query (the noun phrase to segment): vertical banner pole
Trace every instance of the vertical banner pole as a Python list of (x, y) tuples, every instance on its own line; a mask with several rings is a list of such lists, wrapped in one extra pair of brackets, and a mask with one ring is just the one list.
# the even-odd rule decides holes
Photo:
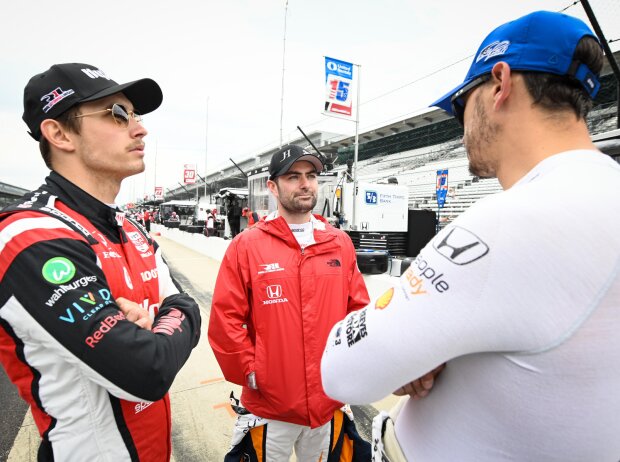
[(155, 143), (155, 147), (154, 166), (154, 187), (157, 187), (157, 161), (158, 147), (158, 143), (156, 138)]
[(360, 96), (361, 74), (361, 66), (356, 64), (358, 70), (357, 83), (356, 108), (355, 131), (354, 161), (353, 166), (353, 173), (354, 185), (352, 209), (352, 221), (351, 230), (357, 230), (356, 219), (356, 202), (358, 191), (357, 166), (359, 147), (359, 122)]
[(448, 187), (448, 169), (443, 169), (441, 170), (437, 170), (436, 188), (437, 210), (436, 233), (440, 232), (440, 210), (444, 205), (447, 193)]
[(284, 13), (284, 27), (283, 42), (282, 65), (282, 79), (281, 83), (280, 120), (280, 140), (279, 147), (281, 148), (283, 145), (283, 123), (284, 101), (285, 71), (286, 41), (287, 19), (288, 0), (286, 0), (285, 8)]
[[(208, 153), (208, 129), (209, 107), (209, 96), (207, 96), (206, 109), (205, 133), (205, 149), (204, 184), (204, 188), (205, 200), (207, 197), (207, 167), (208, 163), (207, 159)], [(208, 204), (211, 200), (207, 200)]]

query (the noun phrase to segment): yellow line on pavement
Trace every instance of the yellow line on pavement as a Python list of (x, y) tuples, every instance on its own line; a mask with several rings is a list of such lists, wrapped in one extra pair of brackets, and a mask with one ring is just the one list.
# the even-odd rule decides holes
[(225, 402), (215, 405), (213, 405), (213, 408), (216, 409), (225, 408), (228, 412), (231, 417), (233, 417), (236, 415), (231, 406), (229, 402)]
[(222, 377), (218, 377), (220, 378), (209, 379), (201, 381), (200, 384), (205, 384), (216, 383), (225, 381), (226, 380)]

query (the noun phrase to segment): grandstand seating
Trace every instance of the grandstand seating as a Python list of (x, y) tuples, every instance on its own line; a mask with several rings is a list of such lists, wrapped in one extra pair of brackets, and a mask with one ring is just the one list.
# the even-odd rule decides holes
[[(466, 210), (478, 200), (488, 195), (500, 192), (502, 188), (497, 179), (482, 179), (474, 176), (469, 172), (467, 155), (459, 136), (439, 144), (412, 149), (392, 154), (379, 155), (358, 161), (357, 174), (359, 181), (372, 183), (385, 182), (391, 177), (398, 179), (398, 184), (407, 186), (409, 191), (408, 203), (409, 209), (437, 211), (436, 192), (436, 180), (437, 170), (449, 169), (448, 180), (449, 192), (444, 206), (440, 212), (440, 225), (444, 226)], [(596, 107), (588, 116), (588, 125), (591, 133), (599, 133), (614, 129), (616, 124), (616, 105), (611, 103), (606, 103)], [(342, 171), (346, 169), (346, 165), (336, 165), (334, 171)]]
[[(375, 128), (359, 134), (358, 159), (357, 171), (359, 180), (367, 182), (386, 182), (388, 178), (395, 177), (400, 184), (409, 186), (409, 209), (437, 209), (435, 193), (436, 169), (449, 169), (449, 187), (455, 190), (454, 198), (450, 196), (441, 212), (441, 216), (451, 220), (479, 198), (502, 190), (496, 180), (480, 180), (468, 173), (466, 154), (461, 141), (463, 129), (454, 119), (437, 109), (409, 117), (388, 126)], [(618, 83), (612, 71), (608, 69), (601, 79), (601, 87), (587, 120), (589, 131), (594, 135), (610, 131), (617, 127)], [(354, 154), (354, 137), (322, 132), (314, 132), (309, 135), (313, 142), (334, 164), (334, 171), (345, 171)], [(218, 190), (224, 187), (245, 187), (248, 179), (238, 176), (237, 167), (232, 166), (208, 176), (207, 185), (210, 190)], [(239, 162), (241, 169), (259, 171), (266, 168), (273, 153), (277, 148), (273, 147)], [(168, 192), (172, 198), (176, 195), (192, 198), (203, 189), (204, 183), (199, 182), (187, 187), (180, 186)], [(305, 138), (288, 140), (294, 144), (305, 144)]]
[[(481, 179), (469, 174), (467, 156), (461, 140), (462, 130), (453, 119), (448, 119), (364, 143), (360, 145), (357, 172), (358, 180), (364, 182), (387, 182), (388, 178), (395, 177), (400, 185), (408, 185), (409, 193), (408, 204), (410, 209), (428, 209), (437, 211), (436, 194), (436, 171), (440, 169), (449, 169), (448, 179), (450, 192), (440, 213), (440, 223), (444, 225), (466, 210), (480, 198), (502, 191), (501, 187), (497, 179)], [(590, 133), (595, 134), (613, 130), (617, 125), (617, 96), (618, 86), (612, 73), (601, 78), (601, 88), (593, 109), (587, 119), (588, 126)], [(341, 171), (346, 170), (346, 161), (352, 158), (353, 146), (338, 149), (338, 161), (334, 170)], [(403, 152), (394, 152), (404, 148)]]

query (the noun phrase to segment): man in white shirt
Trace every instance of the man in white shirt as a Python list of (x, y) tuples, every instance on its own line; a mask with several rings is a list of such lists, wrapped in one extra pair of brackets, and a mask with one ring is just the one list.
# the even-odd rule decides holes
[[(399, 284), (363, 310), (350, 314), (331, 331), (322, 362), (323, 385), (328, 396), (355, 404), (375, 401), (446, 362), (431, 393), (422, 400), (407, 399), (385, 435), (388, 456), (394, 460), (394, 436), (407, 461), (496, 461), (500, 460), (573, 461), (617, 461), (620, 456), (620, 252), (620, 165), (594, 148), (584, 119), (600, 86), (597, 78), (604, 62), (600, 42), (582, 21), (563, 14), (542, 11), (533, 13), (496, 28), (481, 44), (464, 82), (433, 104), (453, 114), (464, 126), (464, 140), (472, 173), (481, 177), (497, 177), (505, 191), (477, 203), (432, 239), (401, 278)], [(353, 345), (341, 340), (350, 325), (365, 329), (367, 335)]]

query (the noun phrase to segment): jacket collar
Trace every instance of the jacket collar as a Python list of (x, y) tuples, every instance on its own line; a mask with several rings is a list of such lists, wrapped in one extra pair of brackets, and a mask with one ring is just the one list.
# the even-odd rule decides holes
[[(270, 214), (263, 220), (259, 221), (256, 227), (285, 241), (295, 247), (299, 246), (288, 224), (283, 217), (279, 216), (276, 210)], [(333, 240), (337, 235), (336, 230), (327, 222), (325, 218), (319, 215), (311, 215), (311, 220), (314, 225), (314, 231), (315, 245)], [(314, 247), (309, 245), (308, 249)]]

